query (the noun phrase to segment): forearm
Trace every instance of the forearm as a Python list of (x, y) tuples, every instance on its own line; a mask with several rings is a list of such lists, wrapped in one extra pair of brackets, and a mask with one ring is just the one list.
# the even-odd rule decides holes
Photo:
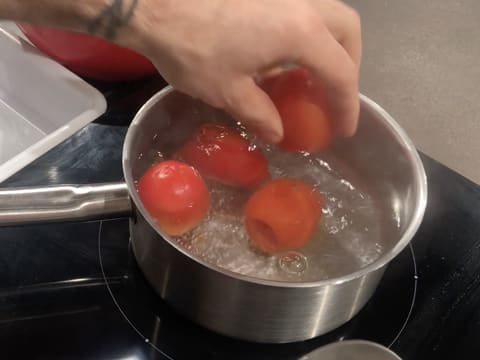
[(141, 11), (145, 11), (145, 4), (149, 1), (135, 0), (85, 0), (77, 1), (55, 0), (0, 0), (0, 19), (5, 19), (42, 25), (54, 26), (88, 33), (99, 36), (123, 45), (141, 50), (140, 46), (142, 29)]
[(58, 26), (82, 31), (86, 31), (90, 23), (105, 9), (110, 0), (88, 0), (76, 1), (54, 0), (0, 0), (0, 18), (46, 25)]

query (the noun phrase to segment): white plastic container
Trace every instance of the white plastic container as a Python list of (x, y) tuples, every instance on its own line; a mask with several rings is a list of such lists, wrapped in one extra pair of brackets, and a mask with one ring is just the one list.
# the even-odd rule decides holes
[(30, 163), (104, 113), (106, 109), (106, 101), (102, 94), (83, 80), (62, 66), (42, 54), (32, 45), (21, 36), (19, 31), (12, 23), (0, 22), (0, 183)]

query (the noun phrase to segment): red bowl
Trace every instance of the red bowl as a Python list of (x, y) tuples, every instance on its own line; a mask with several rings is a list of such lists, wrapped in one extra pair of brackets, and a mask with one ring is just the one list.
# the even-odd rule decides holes
[(27, 24), (18, 24), (19, 28), (31, 42), (46, 54), (74, 72), (78, 74), (92, 79), (112, 81), (117, 80), (129, 80), (148, 76), (156, 73), (155, 67), (148, 59), (133, 51), (116, 45), (100, 38), (80, 33), (54, 28), (35, 26)]

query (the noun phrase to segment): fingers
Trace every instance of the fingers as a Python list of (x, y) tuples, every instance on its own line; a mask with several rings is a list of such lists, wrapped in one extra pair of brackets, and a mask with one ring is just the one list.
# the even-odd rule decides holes
[(274, 105), (266, 93), (257, 86), (253, 79), (246, 77), (233, 82), (231, 88), (227, 90), (229, 92), (224, 95), (226, 102), (224, 109), (232, 115), (237, 120), (241, 122), (250, 129), (254, 131), (264, 140), (271, 143), (278, 143), (283, 137), (283, 129), (280, 117)]
[(330, 114), (334, 120), (337, 134), (341, 136), (349, 136), (353, 135), (357, 127), (359, 111), (358, 82), (358, 67), (343, 47), (339, 44), (328, 30), (324, 28), (324, 31), (317, 32), (309, 41), (305, 41), (299, 61), (300, 65), (305, 66), (324, 88), (326, 95)]
[(344, 48), (358, 67), (360, 67), (362, 50), (361, 28), (359, 16), (353, 10), (349, 10), (351, 14), (342, 18), (343, 26), (343, 31), (337, 40)]
[(350, 55), (358, 67), (360, 67), (362, 54), (362, 44), (361, 21), (359, 15), (355, 11), (351, 10), (352, 14), (350, 17), (350, 21), (346, 27), (346, 31), (342, 41), (341, 42), (344, 47)]
[(325, 24), (336, 40), (341, 44), (357, 66), (359, 68), (361, 61), (362, 46), (361, 29), (361, 21), (359, 15), (353, 8), (340, 1), (335, 0), (333, 1), (324, 1), (314, 3), (317, 5), (319, 13), (321, 13)]

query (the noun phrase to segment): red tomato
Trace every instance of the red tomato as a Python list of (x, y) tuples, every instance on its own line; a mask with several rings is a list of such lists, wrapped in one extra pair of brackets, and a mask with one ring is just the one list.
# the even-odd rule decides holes
[(182, 159), (198, 169), (205, 176), (216, 180), (227, 185), (238, 187), (253, 187), (258, 185), (269, 177), (268, 170), (268, 164), (262, 152), (254, 146), (236, 130), (223, 124), (211, 123), (205, 123), (198, 128), (190, 139), (182, 146), (178, 152)]
[(319, 193), (311, 186), (299, 180), (287, 178), (280, 178), (270, 182), (254, 193), (247, 202), (245, 208), (245, 226), (254, 247), (263, 252), (270, 254), (301, 247), (310, 239), (320, 218), (322, 199)]
[(129, 49), (121, 47), (97, 37), (85, 34), (62, 29), (39, 26), (28, 24), (18, 24), (19, 27), (29, 40), (43, 52), (79, 75), (101, 80), (127, 80), (139, 78), (157, 73), (153, 64), (143, 56)]
[(201, 222), (207, 214), (210, 202), (208, 190), (203, 180), (197, 171), (193, 167), (181, 162), (168, 160), (155, 164), (146, 171), (139, 181), (137, 190), (141, 200), (146, 209), (155, 220), (163, 231), (170, 235), (180, 235), (190, 230)]
[(302, 151), (315, 152), (326, 148), (331, 142), (333, 138), (333, 125), (327, 113), (325, 100), (322, 94), (322, 90), (314, 83), (305, 70), (301, 69), (295, 69), (284, 72), (273, 78), (267, 80), (264, 85), (264, 88), (274, 103), (281, 117), (284, 129), (284, 137), (279, 147), (287, 151)]

